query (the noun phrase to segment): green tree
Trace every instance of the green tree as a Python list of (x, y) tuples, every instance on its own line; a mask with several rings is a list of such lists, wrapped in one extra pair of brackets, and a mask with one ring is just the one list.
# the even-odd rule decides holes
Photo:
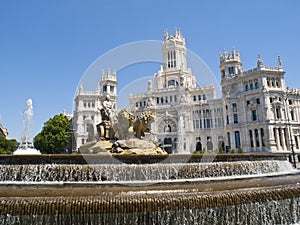
[(18, 147), (19, 143), (14, 139), (9, 139), (9, 140), (2, 136), (0, 136), (0, 154), (9, 154), (15, 151)]
[(52, 118), (51, 118), (46, 122), (45, 122), (41, 132), (37, 134), (34, 138), (34, 147), (39, 150), (40, 150), (41, 153), (48, 154), (55, 154), (66, 153), (66, 149), (70, 147), (70, 141), (71, 137), (70, 130), (70, 123), (65, 115), (61, 114), (60, 115), (56, 115)]

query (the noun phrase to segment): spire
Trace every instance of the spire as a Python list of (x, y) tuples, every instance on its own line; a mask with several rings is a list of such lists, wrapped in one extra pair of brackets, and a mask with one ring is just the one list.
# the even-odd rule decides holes
[(259, 53), (258, 56), (257, 67), (261, 68), (262, 67), (264, 66), (263, 62)]
[(282, 64), (280, 56), (278, 56), (278, 69), (282, 69)]

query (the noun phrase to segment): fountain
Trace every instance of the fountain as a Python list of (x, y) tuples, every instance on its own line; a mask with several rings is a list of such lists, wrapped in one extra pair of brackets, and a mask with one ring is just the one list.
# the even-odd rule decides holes
[(27, 103), (27, 107), (25, 111), (22, 113), (23, 129), (19, 147), (18, 148), (17, 150), (12, 153), (15, 155), (24, 155), (41, 154), (39, 151), (35, 149), (32, 142), (30, 137), (31, 129), (31, 125), (33, 113), (33, 110), (32, 99), (28, 99), (26, 103)]
[[(194, 155), (182, 154), (173, 155), (163, 154), (150, 154), (150, 152), (159, 150), (153, 141), (141, 139), (154, 117), (150, 112), (143, 112), (134, 123), (131, 114), (126, 111), (120, 111), (116, 128), (112, 133), (112, 124), (109, 118), (99, 125), (100, 141), (85, 146), (88, 151), (95, 151), (96, 147), (107, 154), (49, 155), (33, 155), (29, 156), (11, 155), (0, 156), (0, 220), (2, 224), (294, 224), (300, 222), (300, 173), (287, 161), (288, 155), (268, 154), (240, 154), (228, 155), (198, 154)], [(180, 121), (181, 147), (183, 146), (183, 117)], [(125, 139), (114, 142), (111, 147), (106, 147), (115, 137), (121, 137)], [(126, 124), (119, 124), (121, 120)]]
[(66, 155), (0, 156), (0, 221), (5, 224), (182, 224), (292, 224), (300, 222), (300, 175), (286, 159), (287, 155), (264, 154), (244, 155), (217, 155), (211, 163), (210, 155), (189, 155), (190, 159), (186, 162), (181, 161), (184, 155), (125, 155), (117, 154), (93, 155)]

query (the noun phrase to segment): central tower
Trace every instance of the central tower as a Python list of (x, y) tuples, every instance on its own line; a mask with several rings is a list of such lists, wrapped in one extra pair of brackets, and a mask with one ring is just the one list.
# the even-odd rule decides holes
[(163, 58), (164, 68), (165, 71), (177, 69), (187, 69), (186, 60), (186, 50), (185, 39), (181, 34), (180, 30), (177, 29), (174, 36), (170, 35), (170, 37), (167, 31), (164, 32), (164, 39), (162, 47)]
[(179, 29), (176, 29), (174, 35), (170, 35), (166, 30), (164, 33), (164, 40), (162, 44), (162, 58), (163, 64), (160, 69), (155, 75), (155, 89), (161, 89), (177, 87), (182, 87), (186, 88), (188, 87), (192, 88), (196, 87), (196, 78), (192, 75), (191, 70), (187, 67), (186, 52), (186, 46), (185, 39), (181, 33)]

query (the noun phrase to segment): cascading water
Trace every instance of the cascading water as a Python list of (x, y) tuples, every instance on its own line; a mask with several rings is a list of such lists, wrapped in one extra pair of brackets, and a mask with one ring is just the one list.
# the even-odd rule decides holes
[(292, 167), (290, 163), (286, 161), (276, 160), (270, 161), (229, 162), (203, 163), (191, 163), (185, 164), (181, 163), (165, 164), (109, 164), (87, 165), (60, 165), (56, 164), (36, 165), (0, 165), (0, 182), (61, 182), (99, 182), (103, 181), (110, 182), (141, 182), (146, 181), (154, 183), (158, 181), (183, 180), (195, 180), (204, 179), (206, 180), (242, 177), (256, 177), (261, 175), (265, 176), (286, 174), (296, 172)]
[[(173, 163), (166, 160), (160, 163), (131, 164), (111, 163), (98, 163), (95, 156), (93, 164), (75, 163), (82, 160), (75, 155), (55, 156), (30, 156), (31, 162), (22, 156), (1, 157), (0, 174), (0, 224), (127, 224), (292, 224), (300, 223), (300, 176), (297, 170), (293, 169), (289, 162), (279, 157), (262, 155), (248, 156), (248, 158), (255, 157), (255, 161), (245, 160), (245, 156), (227, 158), (221, 156), (215, 157), (221, 161), (208, 163), (204, 160), (184, 163), (180, 160)], [(140, 161), (137, 155), (135, 160)]]

